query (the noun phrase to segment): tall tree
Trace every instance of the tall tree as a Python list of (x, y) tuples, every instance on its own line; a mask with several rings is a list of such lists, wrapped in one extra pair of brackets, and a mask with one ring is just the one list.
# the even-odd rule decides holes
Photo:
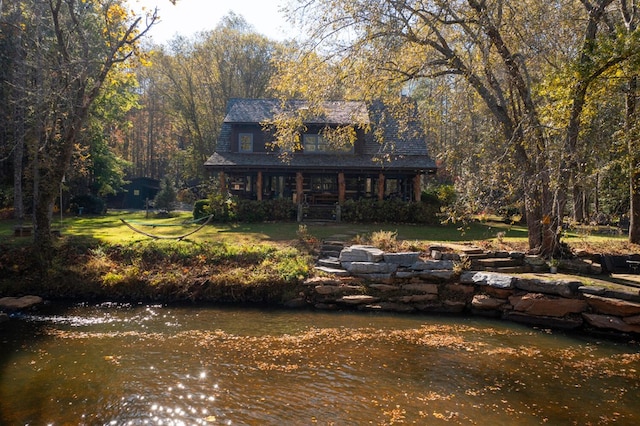
[[(534, 100), (526, 62), (522, 61), (520, 50), (523, 42), (511, 39), (508, 24), (517, 12), (504, 7), (502, 2), (489, 4), (472, 0), (464, 2), (416, 2), (381, 0), (371, 2), (356, 0), (341, 2), (329, 0), (305, 2), (305, 13), (316, 12), (308, 22), (323, 22), (323, 27), (314, 26), (313, 38), (332, 42), (330, 49), (348, 74), (342, 78), (359, 82), (350, 85), (365, 87), (360, 96), (370, 97), (389, 96), (384, 89), (391, 86), (397, 89), (404, 83), (448, 75), (464, 77), (468, 85), (475, 90), (497, 123), (513, 164), (522, 172), (520, 179), (524, 189), (530, 245), (547, 253), (554, 249), (556, 225), (552, 219), (552, 201), (549, 183), (549, 165), (544, 153), (546, 141)], [(349, 28), (351, 37), (333, 36), (339, 28)]]
[[(618, 121), (624, 122), (624, 134), (627, 139), (631, 193), (634, 194), (633, 159), (636, 151), (633, 147), (635, 128), (636, 69), (640, 46), (637, 41), (637, 0), (601, 0), (593, 2), (580, 0), (586, 15), (583, 37), (580, 44), (576, 44), (576, 54), (565, 57), (565, 69), (558, 80), (559, 84), (558, 90), (564, 93), (555, 99), (554, 105), (561, 111), (566, 110), (566, 122), (562, 126), (564, 130), (563, 159), (561, 166), (561, 190), (568, 183), (571, 187), (569, 193), (573, 199), (573, 213), (575, 221), (582, 222), (586, 220), (586, 168), (589, 164), (591, 151), (587, 149), (591, 144), (583, 132), (585, 120), (608, 110), (602, 107), (611, 93), (620, 90), (610, 83), (610, 77), (617, 81), (621, 77), (628, 82), (627, 87), (623, 89), (626, 97), (626, 112), (623, 117), (610, 123), (614, 128), (618, 126)], [(565, 202), (563, 193), (558, 198), (558, 205), (561, 210)], [(634, 226), (630, 226), (630, 241), (633, 241)], [(601, 91), (606, 91), (608, 96), (602, 96)], [(633, 201), (630, 208), (633, 216)]]
[(132, 166), (128, 174), (132, 176), (144, 176), (159, 179), (167, 173), (170, 161), (180, 155), (179, 150), (183, 147), (180, 141), (182, 136), (177, 129), (175, 113), (166, 94), (170, 85), (162, 73), (156, 61), (156, 52), (150, 54), (150, 64), (136, 68), (137, 79), (139, 83), (137, 91), (139, 98), (139, 106), (131, 110), (128, 119), (132, 124), (119, 135), (120, 143), (115, 146), (121, 156), (131, 162)]
[[(640, 145), (638, 142), (639, 133), (638, 110), (637, 102), (638, 96), (638, 74), (637, 70), (638, 62), (629, 67), (628, 83), (625, 92), (626, 105), (625, 124), (625, 134), (627, 141), (628, 154), (630, 207), (629, 242), (637, 244), (640, 244)], [(621, 12), (627, 33), (632, 36), (636, 34), (638, 27), (639, 14), (637, 0), (621, 0)]]
[[(227, 101), (232, 97), (255, 98), (268, 96), (268, 82), (274, 71), (272, 60), (274, 54), (279, 47), (277, 43), (257, 34), (243, 18), (234, 14), (226, 15), (214, 30), (200, 33), (192, 39), (178, 37), (170, 42), (168, 49), (161, 48), (152, 58), (152, 71), (147, 72), (147, 87), (162, 97), (164, 112), (172, 117), (173, 130), (183, 148), (189, 155), (184, 167), (192, 177), (203, 177), (202, 164), (215, 149), (216, 139), (225, 114)], [(146, 100), (155, 102), (159, 98), (149, 96)], [(149, 109), (152, 104), (147, 104), (144, 108)]]
[(43, 255), (48, 254), (53, 241), (50, 230), (52, 208), (64, 175), (70, 163), (75, 147), (81, 136), (93, 103), (100, 94), (105, 81), (114, 68), (123, 66), (139, 53), (138, 44), (140, 40), (157, 19), (155, 13), (148, 16), (145, 23), (142, 17), (133, 17), (127, 10), (125, 0), (19, 0), (14, 4), (19, 4), (23, 12), (19, 24), (24, 30), (23, 39), (25, 56), (23, 68), (28, 76), (24, 90), (30, 96), (25, 100), (30, 110), (28, 138), (27, 143), (33, 183), (35, 242)]
[(3, 161), (13, 159), (13, 182), (14, 216), (20, 220), (24, 220), (23, 185), (23, 178), (22, 174), (23, 166), (27, 120), (27, 94), (26, 87), (27, 69), (25, 65), (25, 47), (23, 43), (23, 30), (20, 24), (24, 21), (26, 10), (20, 2), (11, 4), (9, 8), (5, 10), (0, 7), (1, 52), (3, 65), (1, 73), (1, 109), (3, 118), (1, 128), (3, 136), (1, 145)]
[(126, 118), (129, 111), (137, 106), (135, 87), (135, 74), (129, 70), (114, 69), (105, 81), (100, 96), (94, 101), (86, 124), (76, 146), (76, 152), (73, 157), (73, 166), (68, 172), (66, 177), (67, 185), (74, 190), (74, 196), (90, 192), (98, 196), (105, 196), (115, 194), (125, 183), (124, 176), (129, 165), (120, 155), (119, 145), (122, 133), (128, 130), (130, 124)]
[[(631, 49), (610, 49), (616, 46), (607, 28), (612, 0), (551, 2), (468, 0), (453, 2), (441, 0), (428, 1), (364, 0), (312, 0), (298, 2), (295, 10), (308, 26), (312, 43), (305, 53), (321, 50), (345, 72), (340, 78), (358, 89), (361, 97), (382, 96), (391, 88), (397, 90), (410, 82), (451, 77), (457, 77), (473, 90), (500, 131), (499, 142), (503, 154), (498, 157), (511, 166), (511, 173), (522, 191), (531, 248), (548, 255), (558, 250), (560, 224), (566, 197), (566, 180), (575, 168), (579, 133), (586, 95), (593, 82), (605, 72), (636, 53)], [(537, 90), (554, 66), (566, 69), (568, 62), (574, 63), (572, 79), (564, 83), (570, 88), (562, 99), (565, 115), (561, 127), (548, 125), (546, 99)], [(561, 37), (569, 45), (556, 47), (558, 31), (568, 28), (568, 21), (574, 26)], [(566, 18), (562, 25), (553, 27), (559, 17)], [(576, 28), (575, 22), (584, 22), (584, 28)]]

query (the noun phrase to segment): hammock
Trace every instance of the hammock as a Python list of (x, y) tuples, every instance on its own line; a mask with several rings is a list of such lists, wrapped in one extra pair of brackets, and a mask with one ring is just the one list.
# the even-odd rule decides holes
[[(195, 229), (187, 233), (180, 235), (176, 236), (158, 235), (152, 234), (141, 230), (135, 227), (129, 222), (124, 219), (120, 219), (125, 225), (134, 231), (141, 234), (154, 239), (175, 239), (180, 241), (189, 236), (199, 231), (203, 228), (210, 222), (214, 215), (207, 216), (207, 220)], [(141, 225), (154, 227), (159, 226), (181, 226), (184, 224), (143, 224)], [(196, 223), (205, 218), (201, 218), (196, 220), (192, 221), (192, 223)]]
[(128, 220), (127, 223), (136, 225), (152, 227), (152, 228), (159, 227), (172, 227), (188, 225), (198, 223), (204, 220), (209, 218), (209, 216), (204, 216), (197, 219), (186, 220), (179, 223), (152, 223), (140, 221), (132, 220)]

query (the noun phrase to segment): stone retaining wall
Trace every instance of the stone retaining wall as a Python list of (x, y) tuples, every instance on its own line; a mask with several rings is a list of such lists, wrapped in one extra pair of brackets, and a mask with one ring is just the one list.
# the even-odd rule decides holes
[(385, 253), (375, 248), (363, 246), (353, 246), (342, 250), (338, 263), (347, 273), (339, 273), (338, 264), (333, 268), (337, 275), (311, 278), (305, 282), (304, 296), (298, 299), (298, 305), (311, 305), (318, 309), (354, 309), (375, 311), (473, 314), (504, 319), (541, 327), (590, 331), (597, 330), (633, 334), (640, 334), (640, 292), (630, 287), (622, 289), (585, 285), (577, 280), (557, 278), (553, 275), (540, 273), (515, 274), (481, 271), (459, 271), (459, 264), (451, 260), (420, 259), (420, 253)]

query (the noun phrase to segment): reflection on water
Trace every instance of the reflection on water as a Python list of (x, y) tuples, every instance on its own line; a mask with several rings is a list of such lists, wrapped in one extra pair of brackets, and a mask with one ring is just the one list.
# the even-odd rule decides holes
[(472, 319), (385, 315), (119, 305), (78, 306), (59, 311), (24, 317), (0, 333), (3, 350), (0, 361), (0, 424), (89, 424), (221, 425), (226, 424), (510, 424), (638, 424), (640, 417), (638, 398), (640, 359), (637, 345), (570, 336), (495, 322)]

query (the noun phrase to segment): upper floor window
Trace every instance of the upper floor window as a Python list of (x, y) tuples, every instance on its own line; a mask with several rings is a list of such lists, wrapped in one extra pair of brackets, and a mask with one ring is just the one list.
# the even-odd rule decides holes
[(240, 133), (239, 136), (239, 152), (253, 152), (253, 134), (251, 133)]
[(345, 153), (353, 152), (353, 146), (351, 145), (340, 147), (332, 146), (322, 135), (314, 134), (303, 134), (303, 148), (305, 153), (334, 153), (341, 152)]
[(321, 135), (313, 134), (303, 134), (303, 144), (304, 152), (312, 153), (317, 152), (323, 152), (328, 151), (329, 146), (327, 142)]

